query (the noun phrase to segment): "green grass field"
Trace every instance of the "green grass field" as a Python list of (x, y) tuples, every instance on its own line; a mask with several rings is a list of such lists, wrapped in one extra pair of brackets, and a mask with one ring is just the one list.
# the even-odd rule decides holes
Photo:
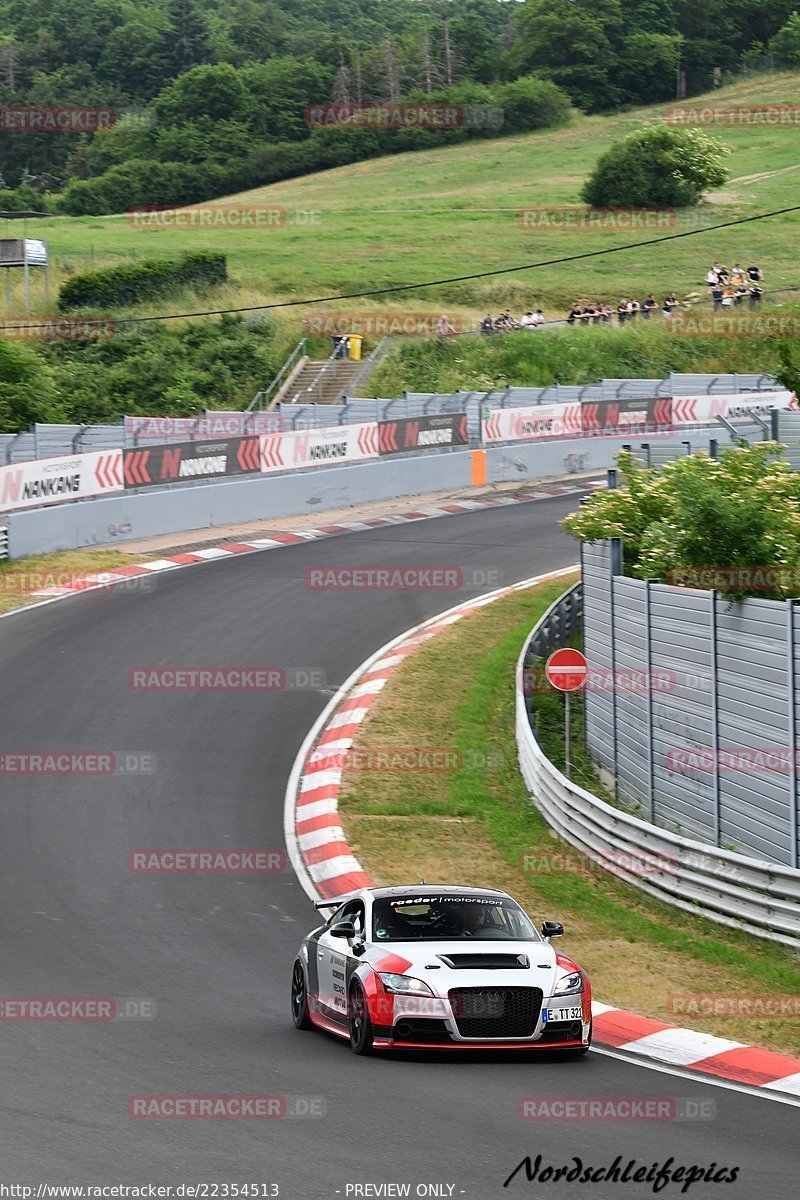
[[(641, 241), (653, 232), (561, 230), (520, 227), (518, 214), (523, 207), (579, 205), (579, 188), (602, 149), (645, 121), (662, 121), (667, 106), (657, 106), (608, 117), (576, 115), (564, 129), (373, 160), (278, 184), (225, 200), (250, 205), (281, 205), (286, 211), (286, 225), (269, 228), (194, 228), (136, 227), (125, 217), (31, 219), (27, 232), (48, 239), (54, 262), (48, 304), (39, 278), (32, 290), (37, 314), (54, 310), (58, 282), (72, 273), (133, 257), (174, 256), (185, 250), (207, 248), (227, 254), (232, 282), (198, 304), (200, 308), (263, 304), (473, 273)], [(798, 213), (726, 231), (628, 251), (603, 258), (370, 300), (283, 310), (279, 318), (288, 338), (302, 332), (302, 315), (322, 311), (447, 312), (471, 323), (486, 309), (541, 307), (548, 316), (559, 316), (575, 297), (617, 302), (621, 296), (673, 289), (681, 296), (704, 290), (703, 277), (711, 260), (757, 262), (765, 269), (768, 290), (800, 282), (797, 254)], [(759, 126), (709, 129), (731, 148), (731, 179), (721, 193), (712, 196), (687, 219), (707, 224), (793, 205), (800, 194), (800, 150), (797, 126)], [(760, 76), (713, 93), (714, 104), (789, 104), (798, 99), (800, 74)], [(21, 222), (7, 222), (7, 237), (22, 234)], [(21, 279), (15, 282), (15, 312), (21, 309)], [(182, 312), (183, 302), (173, 302), (160, 311)], [(318, 213), (312, 224), (303, 214)]]

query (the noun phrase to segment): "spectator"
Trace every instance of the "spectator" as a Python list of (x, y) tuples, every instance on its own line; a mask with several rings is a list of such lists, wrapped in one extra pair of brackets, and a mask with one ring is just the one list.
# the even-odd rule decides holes
[(718, 283), (712, 289), (711, 294), (715, 310), (720, 308), (723, 296), (723, 287)]
[(494, 323), (491, 314), (487, 313), (483, 319), (480, 326), (480, 332), (483, 334), (492, 334), (494, 331)]
[(735, 303), (740, 303), (748, 293), (748, 289), (745, 283), (743, 282), (740, 284), (736, 285), (734, 289), (735, 293)]
[(728, 286), (730, 282), (730, 274), (727, 266), (722, 265), (719, 269), (718, 276), (718, 281), (724, 288)]
[(726, 286), (723, 291), (723, 295), (721, 303), (723, 307), (728, 307), (733, 306), (735, 299), (735, 292), (733, 288), (729, 286)]
[(745, 280), (745, 274), (740, 264), (736, 263), (731, 274), (731, 282), (734, 287), (737, 287), (744, 284)]
[(530, 310), (522, 316), (519, 323), (520, 328), (535, 328), (537, 323), (532, 310)]
[(751, 306), (756, 305), (760, 300), (763, 294), (763, 290), (757, 282), (752, 282), (750, 286), (748, 294), (750, 303)]
[(542, 310), (540, 309), (535, 311), (537, 312), (533, 316), (532, 320), (535, 327), (539, 327), (545, 324), (545, 318)]
[(756, 264), (751, 264), (747, 269), (747, 274), (749, 278), (753, 283), (757, 283), (764, 278), (763, 272)]
[(628, 302), (625, 300), (621, 300), (617, 308), (618, 319), (620, 327), (624, 325), (628, 312)]
[(674, 292), (670, 292), (666, 297), (663, 304), (663, 313), (666, 318), (671, 316), (673, 310), (679, 303)]
[(628, 318), (634, 321), (640, 310), (640, 304), (633, 298), (629, 298), (627, 305)]
[(443, 314), (440, 318), (437, 324), (436, 331), (438, 336), (447, 336), (455, 334), (456, 330), (449, 322), (447, 315)]
[(657, 309), (657, 303), (652, 293), (649, 293), (642, 305), (642, 314), (644, 319), (649, 319), (651, 312)]
[(576, 320), (581, 319), (583, 314), (581, 308), (576, 302), (572, 307), (567, 317), (567, 323), (572, 326), (575, 324)]
[(719, 273), (720, 269), (719, 264), (714, 263), (705, 276), (705, 281), (709, 287), (712, 287), (719, 282)]

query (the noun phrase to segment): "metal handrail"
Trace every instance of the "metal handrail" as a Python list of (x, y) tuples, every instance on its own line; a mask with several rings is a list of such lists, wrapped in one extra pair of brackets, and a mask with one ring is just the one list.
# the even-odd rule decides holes
[(322, 365), (312, 381), (307, 387), (297, 391), (288, 403), (294, 405), (304, 397), (308, 398), (303, 402), (312, 402), (311, 394), (316, 388), (320, 396), (326, 373), (332, 368), (332, 378), (336, 380), (337, 368), (338, 364), (346, 361), (342, 352), (343, 348), (341, 341)]
[(297, 359), (305, 353), (307, 342), (307, 338), (300, 340), (266, 389), (257, 393), (244, 412), (251, 412), (257, 407), (262, 411), (268, 407), (272, 396), (290, 371)]

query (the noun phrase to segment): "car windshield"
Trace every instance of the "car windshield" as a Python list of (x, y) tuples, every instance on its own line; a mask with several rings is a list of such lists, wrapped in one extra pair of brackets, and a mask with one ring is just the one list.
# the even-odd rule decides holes
[(513, 941), (539, 941), (539, 936), (531, 921), (517, 904), (509, 898), (445, 894), (421, 896), (376, 898), (373, 908), (373, 939), (379, 942), (420, 940), (471, 939)]

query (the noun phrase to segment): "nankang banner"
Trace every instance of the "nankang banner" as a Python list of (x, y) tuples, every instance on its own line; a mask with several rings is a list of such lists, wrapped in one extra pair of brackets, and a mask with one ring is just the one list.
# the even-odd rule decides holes
[(404, 419), (396, 421), (383, 421), (378, 423), (379, 451), (381, 456), (410, 451), (437, 450), (451, 446), (466, 446), (468, 442), (466, 413), (455, 413)]
[(124, 483), (126, 489), (165, 485), (245, 474), (260, 471), (259, 436), (210, 441), (163, 444), (124, 451)]
[(122, 450), (117, 449), (108, 451), (97, 451), (25, 462), (0, 467), (0, 512), (100, 495), (122, 490)]

